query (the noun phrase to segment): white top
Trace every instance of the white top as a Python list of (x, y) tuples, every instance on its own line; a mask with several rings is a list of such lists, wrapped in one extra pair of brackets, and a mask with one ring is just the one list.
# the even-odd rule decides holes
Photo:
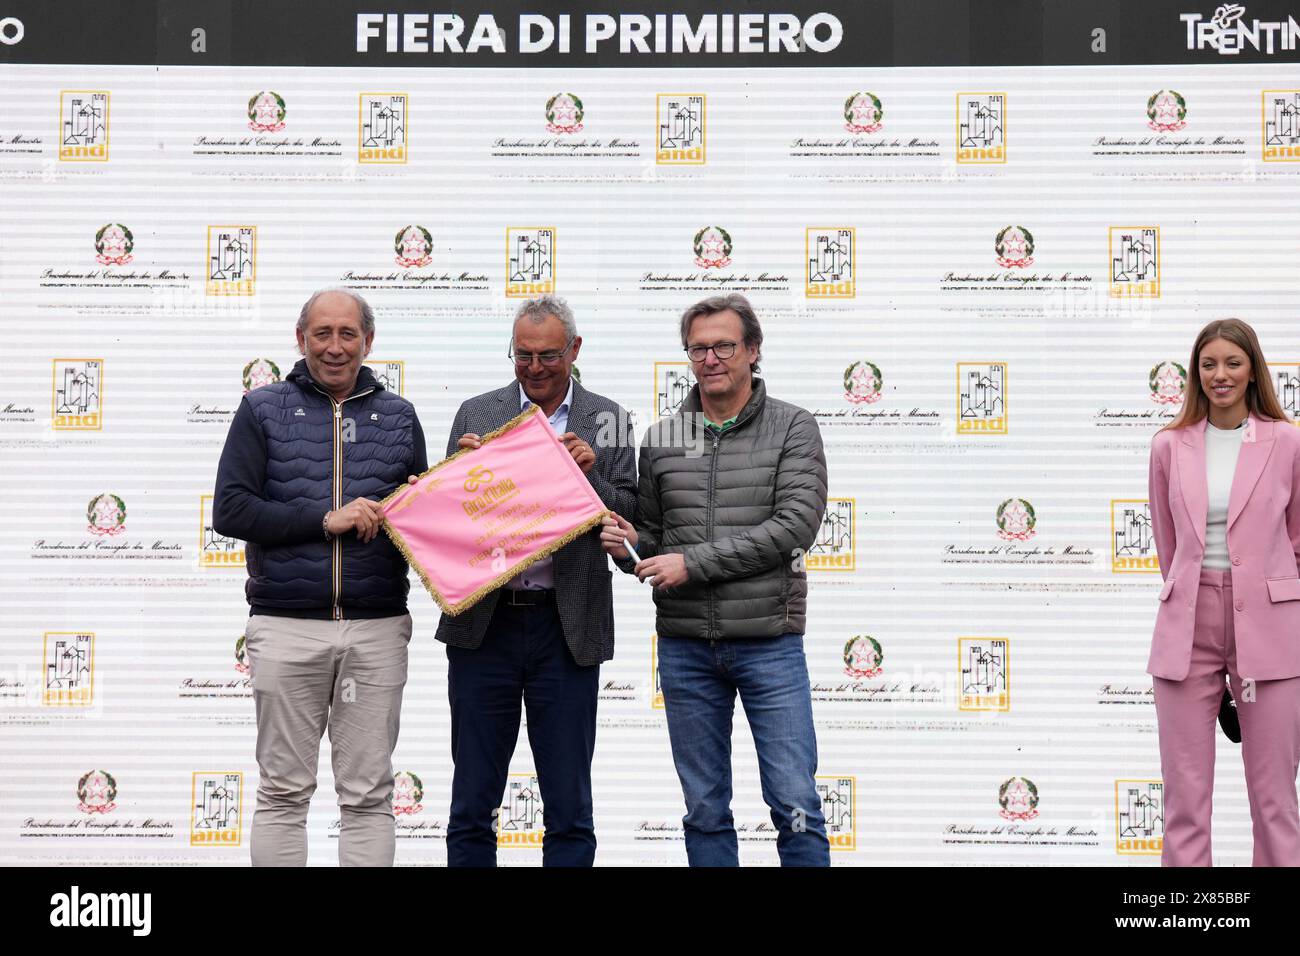
[[(554, 589), (553, 559), (549, 556), (534, 563), (507, 583), (506, 588), (522, 590)], [(557, 436), (566, 433), (573, 392), (573, 384), (570, 376), (569, 386), (564, 399), (553, 415), (547, 419)], [(534, 404), (519, 385), (520, 410), (523, 411)]]
[(1226, 537), (1228, 511), (1231, 487), (1245, 431), (1244, 424), (1232, 429), (1219, 429), (1207, 421), (1205, 440), (1208, 501), (1203, 567), (1218, 570), (1228, 570), (1230, 566)]

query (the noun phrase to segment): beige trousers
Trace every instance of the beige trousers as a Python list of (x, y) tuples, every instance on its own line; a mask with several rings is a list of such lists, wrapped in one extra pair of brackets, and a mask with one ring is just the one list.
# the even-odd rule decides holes
[(343, 866), (392, 866), (394, 856), (393, 775), (391, 757), (397, 741), (403, 689), (407, 676), (407, 647), (413, 629), (410, 615), (366, 620), (319, 621), (255, 614), (247, 622), (246, 645), (252, 677), (257, 726), (256, 753), (260, 776), (250, 844), (253, 866), (304, 866), (307, 858), (306, 821), (311, 798), (316, 788), (321, 735), (328, 729), (341, 824), (338, 862)]

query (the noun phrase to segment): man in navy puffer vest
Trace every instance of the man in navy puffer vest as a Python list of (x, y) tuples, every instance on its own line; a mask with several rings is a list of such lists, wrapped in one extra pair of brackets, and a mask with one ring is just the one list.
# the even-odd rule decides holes
[(412, 625), (405, 603), (409, 587), (406, 562), (382, 531), (379, 500), (427, 468), (424, 437), (412, 403), (385, 389), (362, 363), (374, 339), (374, 315), (363, 297), (342, 289), (316, 292), (301, 309), (296, 337), (303, 356), (284, 381), (255, 389), (243, 397), (218, 464), (213, 523), (218, 533), (247, 541), (247, 597), (252, 609), (245, 632), (258, 726), (257, 755), (260, 776), (250, 845), (253, 865), (306, 865), (306, 815), (315, 786), (321, 731), (328, 727), (341, 822), (339, 857), (341, 865), (392, 865), (394, 855), (393, 776), (391, 755), (396, 743)]

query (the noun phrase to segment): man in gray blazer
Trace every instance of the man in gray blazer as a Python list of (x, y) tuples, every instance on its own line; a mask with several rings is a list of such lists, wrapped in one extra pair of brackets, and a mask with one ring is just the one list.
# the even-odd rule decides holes
[[(528, 732), (544, 807), (543, 866), (590, 866), (595, 852), (591, 780), (600, 663), (612, 657), (614, 644), (611, 573), (597, 527), (530, 567), (458, 617), (443, 615), (436, 637), (447, 644), (454, 772), (447, 840), (448, 866), (495, 866), (497, 842), (495, 815), (502, 799), (519, 728), (522, 700), (527, 709)], [(517, 381), (465, 401), (455, 416), (447, 453), (480, 446), (482, 436), (504, 425), (531, 404), (539, 406), (605, 506), (624, 516), (634, 509), (636, 496), (635, 443), (627, 413), (617, 404), (582, 387), (570, 372), (582, 343), (570, 308), (561, 297), (543, 296), (523, 303), (516, 314), (510, 348)]]

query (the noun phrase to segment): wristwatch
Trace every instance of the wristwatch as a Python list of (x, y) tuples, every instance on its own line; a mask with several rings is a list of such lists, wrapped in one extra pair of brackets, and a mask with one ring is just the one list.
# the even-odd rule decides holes
[(328, 522), (329, 512), (327, 511), (323, 517), (322, 522), (322, 528), (324, 535), (326, 541), (331, 541), (334, 536), (330, 531), (328, 527)]

